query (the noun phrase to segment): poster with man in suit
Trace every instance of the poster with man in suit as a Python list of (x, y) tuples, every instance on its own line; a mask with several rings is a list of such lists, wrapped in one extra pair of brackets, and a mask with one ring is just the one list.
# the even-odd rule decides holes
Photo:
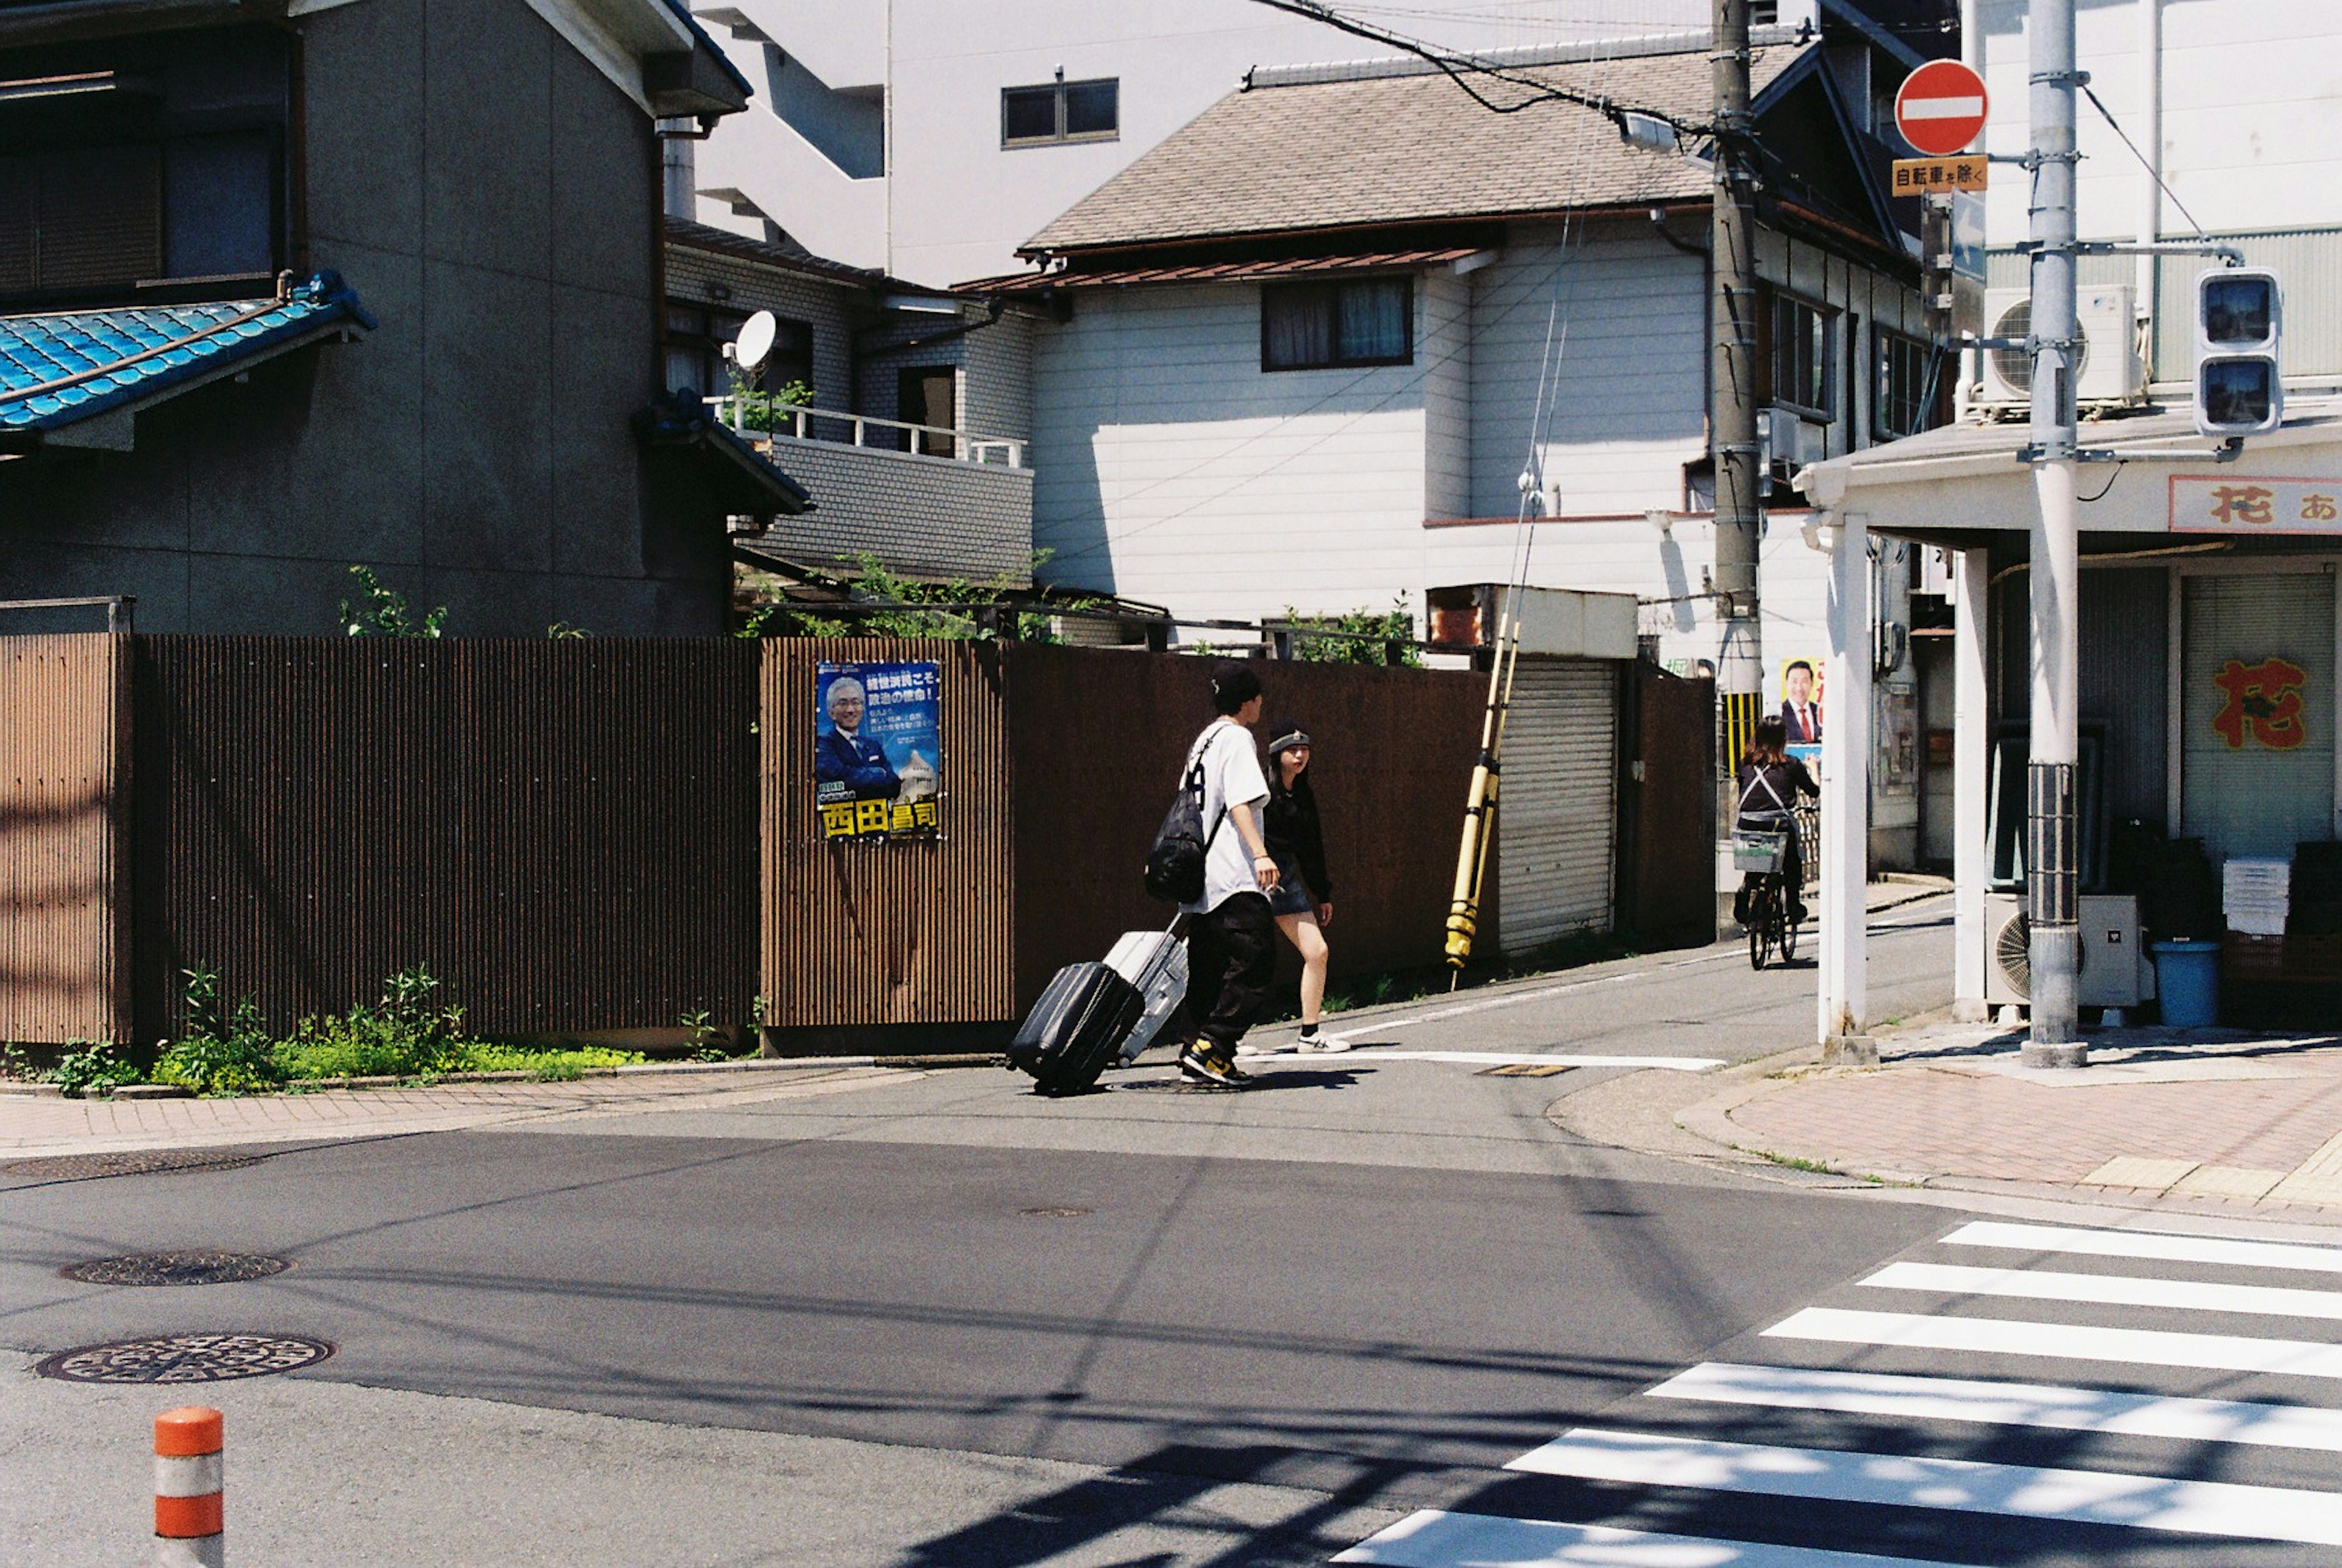
[(939, 831), (939, 665), (934, 662), (821, 664), (816, 669), (815, 774), (817, 808), (824, 840), (930, 835)]
[(1803, 657), (1788, 661), (1783, 671), (1784, 701), (1780, 712), (1789, 743), (1793, 745), (1817, 744), (1823, 740), (1823, 713), (1820, 686), (1815, 664)]

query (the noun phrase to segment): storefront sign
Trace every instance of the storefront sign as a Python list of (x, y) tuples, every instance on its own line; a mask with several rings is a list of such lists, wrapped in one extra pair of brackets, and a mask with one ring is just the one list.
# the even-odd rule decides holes
[(934, 835), (939, 829), (939, 664), (927, 663), (819, 664), (816, 670), (815, 781), (822, 836), (826, 841)]
[(2231, 657), (2212, 681), (2226, 699), (2211, 720), (2212, 727), (2231, 751), (2243, 750), (2248, 742), (2283, 752), (2300, 748), (2307, 737), (2302, 689), (2308, 677), (2303, 669), (2282, 657), (2272, 655), (2253, 664)]
[(2173, 475), (2169, 480), (2169, 526), (2173, 532), (2259, 533), (2277, 534), (2342, 534), (2342, 479), (2268, 478), (2241, 475)]

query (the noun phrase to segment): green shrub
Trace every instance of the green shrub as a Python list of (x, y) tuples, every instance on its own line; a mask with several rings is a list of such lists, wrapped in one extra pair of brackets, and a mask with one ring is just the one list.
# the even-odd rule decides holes
[(489, 1072), (528, 1071), (544, 1079), (575, 1079), (585, 1070), (636, 1064), (646, 1060), (641, 1053), (605, 1047), (583, 1046), (529, 1048), (487, 1042), (470, 1042), (457, 1047), (450, 1055), (443, 1072)]
[(399, 971), (386, 981), (381, 998), (375, 1005), (356, 1004), (342, 1014), (303, 1018), (290, 1038), (276, 1044), (275, 1055), (284, 1075), (295, 1079), (377, 1076), (417, 1076), (459, 1070), (449, 1063), (467, 1043), (462, 1036), (462, 1011), (459, 1007), (433, 1008), (430, 998), (440, 984), (421, 965)]
[(49, 1081), (56, 1084), (64, 1094), (75, 1097), (109, 1093), (115, 1087), (143, 1081), (143, 1073), (125, 1057), (120, 1047), (109, 1042), (90, 1043), (73, 1041), (68, 1043), (56, 1068), (48, 1074)]
[(222, 1004), (217, 974), (200, 966), (183, 972), (188, 1024), (187, 1035), (165, 1049), (153, 1072), (155, 1082), (179, 1085), (200, 1094), (239, 1094), (271, 1086), (284, 1076), (255, 1003), (247, 997), (227, 1010)]

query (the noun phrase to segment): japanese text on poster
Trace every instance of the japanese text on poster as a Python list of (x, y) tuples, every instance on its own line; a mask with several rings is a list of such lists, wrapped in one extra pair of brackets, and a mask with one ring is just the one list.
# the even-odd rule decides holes
[(821, 835), (826, 841), (934, 835), (939, 829), (939, 665), (934, 662), (899, 663), (820, 664), (816, 666), (815, 773)]

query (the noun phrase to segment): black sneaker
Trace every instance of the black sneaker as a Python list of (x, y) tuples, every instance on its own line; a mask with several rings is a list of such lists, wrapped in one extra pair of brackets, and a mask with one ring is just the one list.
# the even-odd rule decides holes
[(1238, 1086), (1246, 1079), (1232, 1065), (1223, 1064), (1198, 1046), (1192, 1045), (1182, 1051), (1178, 1058), (1178, 1065), (1183, 1075), (1191, 1082), (1231, 1088)]

